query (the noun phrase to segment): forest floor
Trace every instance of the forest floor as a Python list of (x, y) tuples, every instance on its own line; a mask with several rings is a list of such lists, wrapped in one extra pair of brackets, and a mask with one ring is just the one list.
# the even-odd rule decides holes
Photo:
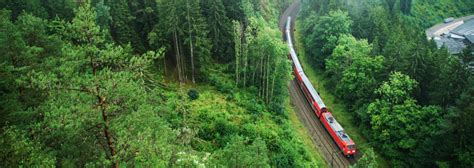
[[(362, 134), (363, 133), (359, 130), (359, 126), (354, 123), (353, 116), (342, 103), (337, 101), (336, 97), (325, 87), (326, 85), (324, 74), (321, 70), (316, 69), (311, 66), (311, 59), (307, 58), (305, 53), (304, 46), (301, 41), (301, 35), (299, 31), (301, 29), (296, 28), (294, 35), (295, 46), (298, 48), (297, 52), (298, 56), (303, 68), (306, 75), (320, 95), (324, 102), (328, 108), (345, 130), (355, 142), (357, 146), (362, 152), (368, 148), (371, 147), (369, 143)], [(375, 149), (375, 153), (380, 167), (388, 167), (388, 163)], [(300, 23), (299, 21), (295, 21), (295, 27), (299, 27)]]

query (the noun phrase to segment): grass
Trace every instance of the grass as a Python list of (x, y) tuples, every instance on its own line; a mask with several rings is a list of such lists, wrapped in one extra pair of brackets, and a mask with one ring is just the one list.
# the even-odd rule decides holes
[[(235, 96), (235, 100), (226, 100), (226, 95), (218, 91), (213, 87), (208, 85), (183, 85), (183, 92), (193, 88), (199, 91), (199, 98), (190, 102), (189, 119), (198, 118), (200, 113), (213, 113), (212, 115), (226, 116), (232, 124), (241, 126), (252, 119), (248, 118), (253, 116), (244, 108), (240, 105), (237, 100), (239, 96)], [(312, 164), (304, 167), (328, 167), (322, 155), (312, 142), (311, 138), (303, 124), (299, 120), (296, 114), (291, 107), (289, 97), (285, 101), (285, 109), (288, 115), (288, 120), (287, 120), (293, 138), (295, 138), (297, 143), (301, 145), (301, 149), (307, 153), (308, 159)], [(265, 134), (275, 134), (279, 132), (283, 133), (284, 127), (276, 123), (272, 118), (272, 113), (268, 112), (264, 112), (259, 118), (255, 126), (256, 129), (261, 131), (254, 132), (263, 136), (268, 136)], [(202, 145), (210, 145), (210, 143)], [(282, 134), (277, 136), (283, 136)]]
[(324, 160), (323, 156), (321, 156), (321, 152), (315, 145), (312, 141), (307, 129), (306, 128), (300, 121), (296, 113), (291, 106), (290, 102), (288, 97), (285, 103), (285, 107), (287, 112), (288, 112), (288, 116), (291, 123), (292, 129), (295, 130), (296, 134), (302, 141), (305, 148), (313, 159), (313, 160), (318, 161), (318, 165), (320, 165), (323, 167), (328, 167), (328, 166)]
[[(363, 135), (360, 131), (358, 126), (354, 122), (353, 118), (354, 114), (351, 114), (344, 105), (340, 102), (338, 102), (336, 97), (326, 88), (326, 81), (322, 71), (314, 68), (310, 64), (311, 61), (307, 58), (305, 53), (304, 46), (301, 41), (301, 36), (298, 27), (295, 33), (295, 39), (296, 45), (298, 49), (298, 57), (301, 63), (305, 73), (315, 88), (319, 93), (325, 104), (328, 108), (345, 130), (355, 142), (359, 150), (364, 151), (371, 146)], [(377, 161), (380, 167), (389, 167), (387, 161), (375, 150), (374, 150), (377, 157)], [(296, 28), (300, 23), (298, 20), (296, 23)]]

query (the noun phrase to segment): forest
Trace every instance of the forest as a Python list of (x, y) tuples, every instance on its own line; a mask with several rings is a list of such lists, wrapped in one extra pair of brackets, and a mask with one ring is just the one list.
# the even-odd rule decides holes
[[(279, 18), (293, 0), (49, 0), (0, 0), (0, 167), (330, 167), (321, 159), (314, 156), (290, 118), (288, 84), (293, 79), (287, 46), (278, 27)], [(297, 20), (305, 47), (303, 51), (309, 57), (311, 68), (323, 74), (327, 82), (325, 86), (349, 111), (357, 128), (368, 141), (370, 148), (354, 167), (376, 167), (374, 152), (387, 160), (389, 167), (473, 167), (474, 162), (474, 79), (466, 64), (474, 59), (471, 47), (458, 55), (451, 55), (446, 48), (438, 49), (433, 41), (427, 40), (424, 30), (448, 17), (466, 16), (474, 13), (474, 0), (301, 0), (301, 10)]]
[(21, 0), (1, 0), (0, 5), (0, 97), (0, 167), (116, 167), (120, 166), (159, 167), (237, 167), (266, 167), (270, 165), (284, 167), (321, 166), (321, 162), (312, 158), (289, 122), (285, 106), (288, 94), (286, 84), (290, 77), (290, 66), (287, 56), (288, 50), (277, 27), (278, 15), (290, 2), (283, 0), (276, 1), (258, 0), (174, 0), (139, 0), (135, 1), (115, 0)]
[[(310, 59), (312, 67), (323, 73), (327, 81), (326, 86), (348, 110), (358, 128), (368, 140), (370, 145), (388, 161), (390, 167), (472, 167), (474, 163), (474, 144), (472, 140), (474, 129), (474, 79), (468, 65), (474, 58), (472, 48), (468, 46), (463, 52), (457, 55), (451, 55), (445, 47), (438, 49), (432, 40), (427, 40), (425, 30), (437, 23), (442, 23), (444, 18), (466, 16), (474, 13), (474, 1), (440, 0), (380, 0), (358, 1), (326, 0), (305, 0), (302, 5), (300, 30), (306, 53)], [(364, 162), (364, 166), (371, 167), (374, 163)]]

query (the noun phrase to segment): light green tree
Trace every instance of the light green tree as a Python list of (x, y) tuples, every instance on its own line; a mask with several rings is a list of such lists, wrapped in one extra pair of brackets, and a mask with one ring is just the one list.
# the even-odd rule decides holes
[(395, 164), (406, 164), (406, 162), (399, 162), (396, 160), (409, 160), (407, 156), (413, 159), (412, 165), (416, 161), (415, 153), (420, 144), (431, 137), (435, 131), (439, 129), (439, 122), (443, 115), (440, 107), (436, 106), (419, 106), (412, 97), (413, 89), (417, 86), (417, 82), (405, 75), (398, 72), (395, 72), (390, 75), (390, 79), (382, 84), (376, 91), (380, 98), (369, 104), (367, 111), (370, 118), (370, 126), (373, 140), (377, 142), (378, 146), (383, 150), (385, 155), (393, 158)]
[(337, 44), (338, 40), (341, 35), (348, 34), (351, 32), (351, 28), (352, 22), (347, 12), (344, 12), (340, 10), (331, 11), (326, 15), (318, 17), (314, 13), (304, 21), (303, 32), (305, 37), (304, 42), (306, 46), (307, 51), (310, 55), (319, 65), (324, 67), (324, 60), (330, 55)]
[(377, 78), (383, 70), (383, 64), (384, 58), (381, 56), (371, 56), (372, 46), (365, 40), (358, 40), (350, 35), (343, 35), (339, 38), (338, 45), (334, 50), (332, 54), (326, 61), (326, 72), (331, 78), (331, 83), (336, 86), (336, 92), (345, 102), (354, 102), (349, 104), (354, 107), (359, 107), (363, 104), (368, 103), (373, 97), (372, 91), (378, 84)]

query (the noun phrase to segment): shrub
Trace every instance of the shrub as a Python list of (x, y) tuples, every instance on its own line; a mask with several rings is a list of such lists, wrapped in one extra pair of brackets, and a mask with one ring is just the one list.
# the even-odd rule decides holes
[(199, 92), (198, 91), (194, 89), (190, 89), (187, 94), (188, 94), (188, 95), (190, 99), (191, 100), (195, 100), (199, 98)]

